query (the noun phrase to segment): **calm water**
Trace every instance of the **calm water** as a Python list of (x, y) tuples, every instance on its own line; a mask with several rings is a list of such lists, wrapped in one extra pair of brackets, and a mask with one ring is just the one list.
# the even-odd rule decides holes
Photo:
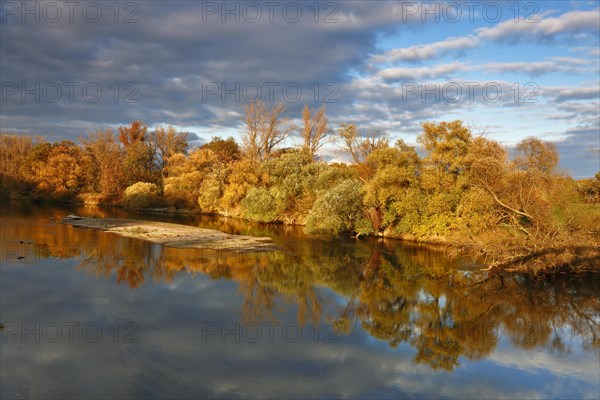
[[(95, 208), (70, 209), (11, 207), (4, 205), (0, 213), (1, 266), (0, 271), (1, 314), (0, 391), (1, 398), (330, 398), (600, 398), (600, 276), (538, 282), (520, 277), (491, 277), (474, 273), (470, 265), (449, 262), (443, 253), (388, 240), (325, 240), (305, 237), (298, 229), (250, 224), (239, 220), (204, 217), (149, 216)], [(270, 253), (245, 255), (174, 249), (91, 230), (78, 229), (53, 222), (51, 218), (72, 213), (89, 216), (142, 218), (176, 222), (240, 233), (272, 237), (284, 250)]]

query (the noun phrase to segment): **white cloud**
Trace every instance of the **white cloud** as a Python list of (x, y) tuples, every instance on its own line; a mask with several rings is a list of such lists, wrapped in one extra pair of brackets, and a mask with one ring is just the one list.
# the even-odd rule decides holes
[(444, 40), (428, 44), (417, 45), (405, 48), (395, 49), (389, 51), (383, 54), (372, 57), (374, 62), (418, 61), (422, 61), (441, 56), (452, 51), (474, 48), (479, 44), (479, 40), (473, 36), (464, 36), (462, 37), (450, 37)]
[(501, 41), (507, 40), (512, 41), (516, 41), (528, 38), (534, 38), (540, 40), (548, 40), (562, 34), (577, 34), (582, 32), (593, 31), (597, 34), (597, 30), (600, 29), (600, 10), (594, 10), (592, 11), (573, 11), (565, 13), (558, 17), (553, 17), (545, 18), (540, 15), (531, 17), (539, 22), (528, 22), (521, 19), (516, 22), (512, 19), (502, 22), (491, 28), (484, 27), (476, 31), (479, 38), (484, 40)]
[[(496, 41), (517, 41), (527, 36), (542, 40), (549, 40), (560, 34), (578, 34), (585, 32), (597, 33), (600, 28), (600, 10), (591, 11), (573, 11), (565, 13), (557, 17), (547, 17), (540, 15), (531, 17), (539, 22), (515, 21), (511, 19), (500, 23), (490, 28), (486, 27), (477, 29), (474, 35), (451, 37), (441, 41), (390, 50), (372, 57), (373, 63), (386, 63), (402, 61), (409, 62), (415, 62), (429, 60), (443, 56), (454, 51), (462, 51), (475, 48), (483, 41), (487, 40)], [(555, 60), (572, 64), (576, 59), (568, 57), (556, 57)], [(595, 56), (599, 54), (596, 48), (585, 47), (591, 56)]]
[(600, 82), (596, 82), (596, 83), (580, 87), (542, 87), (539, 93), (547, 97), (551, 98), (558, 103), (570, 100), (585, 100), (598, 99), (600, 95)]
[(586, 64), (585, 60), (576, 59), (565, 57), (558, 57), (551, 61), (538, 61), (532, 62), (528, 61), (522, 62), (505, 62), (487, 63), (477, 67), (479, 69), (485, 70), (487, 72), (497, 72), (504, 73), (508, 72), (515, 73), (523, 73), (534, 76), (544, 75), (549, 73), (564, 72), (576, 73), (587, 72), (592, 72), (598, 68), (584, 67), (581, 66)]
[(384, 69), (377, 73), (377, 76), (386, 80), (414, 80), (438, 78), (459, 71), (467, 69), (467, 65), (459, 62), (454, 62), (456, 63), (442, 64), (430, 67), (410, 68), (392, 68)]

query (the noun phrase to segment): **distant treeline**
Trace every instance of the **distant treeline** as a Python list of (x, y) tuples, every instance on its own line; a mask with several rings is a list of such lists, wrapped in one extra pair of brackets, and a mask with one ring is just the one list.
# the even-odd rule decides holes
[[(186, 134), (169, 127), (148, 131), (148, 127), (138, 120), (128, 126), (91, 133), (78, 144), (68, 141), (49, 143), (39, 137), (0, 134), (0, 189), (4, 198), (61, 201), (82, 201), (87, 203), (120, 205), (131, 208), (166, 207), (241, 217), (254, 221), (299, 224), (310, 234), (335, 235), (345, 233), (357, 236), (372, 235), (452, 244), (497, 268), (549, 272), (598, 269), (600, 264), (599, 246), (600, 226), (600, 171), (595, 178), (577, 181), (557, 170), (559, 158), (554, 145), (536, 138), (528, 138), (519, 143), (512, 159), (502, 145), (481, 135), (476, 136), (460, 121), (435, 123), (425, 122), (418, 140), (425, 152), (424, 157), (400, 139), (394, 145), (384, 130), (360, 131), (355, 124), (342, 124), (336, 131), (330, 128), (324, 109), (304, 109), (299, 127), (282, 118), (283, 106), (266, 107), (262, 102), (246, 105), (241, 145), (234, 140), (215, 137), (207, 143), (190, 151)], [(327, 143), (335, 143), (353, 160), (352, 164), (328, 164), (317, 157), (318, 150)], [(294, 133), (301, 141), (297, 147), (283, 148), (284, 141)]]

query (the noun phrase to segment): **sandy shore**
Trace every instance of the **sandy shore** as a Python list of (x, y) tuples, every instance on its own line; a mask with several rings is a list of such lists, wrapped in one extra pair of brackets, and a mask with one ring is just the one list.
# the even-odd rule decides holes
[(144, 240), (165, 245), (170, 247), (185, 248), (211, 249), (221, 251), (244, 252), (257, 252), (279, 250), (269, 237), (258, 237), (228, 234), (217, 230), (199, 228), (191, 226), (168, 223), (122, 219), (111, 219), (80, 217), (70, 215), (60, 220), (61, 222), (75, 227), (95, 229), (114, 233), (121, 236)]

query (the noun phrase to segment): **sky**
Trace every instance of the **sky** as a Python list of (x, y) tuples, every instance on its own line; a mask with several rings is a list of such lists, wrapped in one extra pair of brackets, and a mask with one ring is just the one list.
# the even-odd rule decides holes
[[(556, 143), (561, 157), (560, 168), (577, 178), (592, 177), (600, 168), (600, 3), (596, 1), (323, 1), (262, 1), (249, 2), (151, 1), (28, 1), (0, 1), (0, 130), (42, 135), (51, 140), (76, 140), (90, 132), (142, 120), (152, 128), (165, 124), (192, 133), (193, 144), (200, 144), (215, 136), (240, 138), (244, 103), (257, 100), (286, 105), (285, 117), (297, 121), (305, 104), (314, 109), (324, 105), (333, 130), (343, 123), (354, 123), (363, 129), (385, 129), (394, 137), (415, 145), (423, 122), (461, 119), (474, 131), (511, 147), (532, 135)], [(324, 147), (321, 156), (328, 160), (342, 159), (338, 149), (332, 145)], [(291, 136), (289, 146), (299, 140)]]

